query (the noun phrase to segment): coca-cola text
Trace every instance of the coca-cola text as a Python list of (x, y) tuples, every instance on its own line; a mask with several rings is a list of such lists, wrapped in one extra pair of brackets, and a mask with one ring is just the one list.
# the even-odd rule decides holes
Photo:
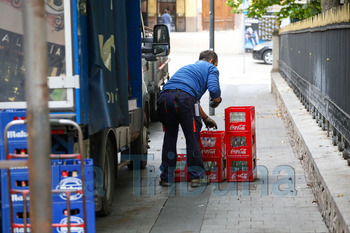
[(245, 131), (246, 125), (245, 124), (241, 124), (239, 125), (231, 125), (229, 129), (231, 131)]
[(216, 153), (216, 149), (204, 149), (200, 152), (202, 152), (202, 154), (215, 154)]
[(241, 148), (243, 149), (236, 149), (238, 150), (234, 149), (231, 149), (229, 154), (234, 155), (246, 155), (247, 153), (247, 149), (245, 148)]

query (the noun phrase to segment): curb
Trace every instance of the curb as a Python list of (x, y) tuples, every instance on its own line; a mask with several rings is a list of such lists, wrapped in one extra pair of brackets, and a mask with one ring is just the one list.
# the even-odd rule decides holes
[(291, 143), (296, 154), (300, 160), (304, 169), (307, 182), (310, 184), (324, 220), (327, 226), (331, 232), (350, 233), (349, 227), (350, 221), (350, 169), (346, 161), (342, 157), (336, 146), (332, 146), (331, 138), (327, 136), (327, 132), (322, 130), (302, 104), (287, 83), (278, 72), (271, 72), (271, 91), (276, 97), (278, 106), (282, 112), (282, 116), (290, 135)]

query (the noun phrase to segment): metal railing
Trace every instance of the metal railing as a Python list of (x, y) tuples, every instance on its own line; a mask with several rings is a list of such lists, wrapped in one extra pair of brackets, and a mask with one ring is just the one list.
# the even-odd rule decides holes
[(279, 42), (279, 70), (281, 74), (293, 89), (307, 110), (311, 111), (312, 115), (322, 129), (328, 130), (328, 135), (332, 134), (334, 145), (338, 145), (339, 150), (343, 152), (344, 159), (347, 159), (350, 166), (349, 152), (350, 132), (350, 70), (349, 66), (350, 56), (350, 22), (344, 22), (341, 20), (337, 23), (332, 22), (323, 26), (307, 27), (289, 31), (281, 31)]

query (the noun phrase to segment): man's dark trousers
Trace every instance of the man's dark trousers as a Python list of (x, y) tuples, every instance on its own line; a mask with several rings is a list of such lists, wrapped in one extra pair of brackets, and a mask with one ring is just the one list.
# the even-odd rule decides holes
[(195, 116), (195, 108), (194, 106), (197, 101), (196, 98), (185, 92), (180, 90), (166, 90), (160, 96), (158, 102), (161, 119), (165, 130), (162, 153), (162, 162), (160, 168), (162, 172), (160, 177), (162, 181), (174, 182), (174, 171), (176, 166), (177, 156), (176, 148), (179, 126), (180, 124), (186, 139), (187, 166), (191, 180), (198, 178), (204, 173), (204, 168), (200, 150), (200, 146), (199, 142), (200, 138), (200, 131), (202, 126), (201, 117), (199, 116)]

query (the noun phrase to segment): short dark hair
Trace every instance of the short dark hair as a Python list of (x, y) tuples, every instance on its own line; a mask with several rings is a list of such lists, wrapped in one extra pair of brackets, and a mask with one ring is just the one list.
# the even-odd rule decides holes
[(218, 60), (218, 57), (216, 53), (212, 50), (205, 50), (200, 53), (199, 60), (204, 60), (208, 62), (212, 59), (213, 59), (213, 64), (216, 64)]

